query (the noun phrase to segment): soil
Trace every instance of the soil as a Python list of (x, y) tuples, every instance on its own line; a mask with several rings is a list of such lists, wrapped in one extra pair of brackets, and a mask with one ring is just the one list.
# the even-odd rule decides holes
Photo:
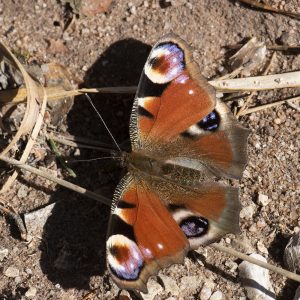
[[(260, 11), (230, 0), (132, 1), (115, 1), (107, 12), (91, 17), (77, 16), (66, 29), (70, 16), (70, 6), (55, 0), (0, 1), (0, 35), (2, 40), (25, 64), (38, 65), (54, 62), (62, 64), (72, 75), (73, 83), (86, 87), (125, 86), (136, 85), (151, 46), (164, 34), (173, 31), (190, 43), (194, 50), (194, 57), (206, 78), (216, 78), (228, 70), (227, 59), (234, 52), (225, 48), (254, 36), (270, 45), (281, 43), (300, 45), (300, 21), (289, 17)], [(13, 222), (9, 218), (0, 217), (0, 249), (8, 249), (8, 254), (0, 263), (0, 299), (81, 299), (89, 292), (96, 288), (90, 299), (114, 299), (120, 292), (110, 279), (105, 263), (105, 239), (110, 209), (103, 205), (28, 173), (21, 173), (13, 186), (2, 198), (20, 214), (31, 212), (51, 203), (56, 203), (51, 215), (47, 220), (40, 236), (34, 236), (30, 243), (21, 241)], [(284, 249), (291, 235), (300, 231), (299, 174), (299, 151), (300, 121), (299, 111), (286, 104), (242, 117), (239, 122), (251, 131), (248, 143), (249, 161), (242, 180), (233, 184), (240, 187), (240, 197), (244, 209), (241, 214), (241, 235), (228, 235), (220, 243), (247, 253), (254, 251), (266, 257), (269, 263), (284, 268), (283, 257)], [(158, 291), (155, 299), (200, 299), (199, 294), (204, 282), (210, 282), (212, 291), (221, 291), (225, 299), (245, 299), (246, 293), (241, 283), (236, 266), (239, 260), (207, 247), (198, 251), (199, 255), (188, 255), (183, 265), (174, 265), (159, 273), (175, 280), (176, 289), (169, 291), (158, 281)], [(76, 179), (70, 178), (50, 154), (49, 147), (40, 137), (40, 147), (48, 151), (47, 159), (35, 162), (33, 166), (51, 169), (53, 174), (71, 181), (92, 191), (112, 197), (113, 190), (122, 174), (117, 163), (110, 160), (103, 160), (70, 164), (77, 175)], [(60, 124), (51, 128), (59, 133), (76, 135), (111, 144), (110, 138), (94, 111), (84, 97), (77, 97), (69, 113)], [(128, 141), (128, 125), (133, 96), (99, 95), (92, 97), (97, 107), (119, 144)], [(282, 73), (300, 69), (300, 52), (278, 52), (269, 73)], [(292, 300), (298, 284), (274, 273), (270, 274), (277, 299)], [(299, 90), (284, 89), (258, 93), (253, 99), (253, 105), (265, 104), (299, 94)], [(76, 150), (60, 146), (60, 150), (64, 155), (84, 160), (101, 156), (100, 151), (84, 149)], [(278, 8), (300, 13), (299, 0), (274, 1), (263, 1)], [(17, 276), (9, 277), (4, 275), (10, 266), (18, 270)], [(267, 195), (270, 202), (263, 206), (258, 200), (260, 194)]]

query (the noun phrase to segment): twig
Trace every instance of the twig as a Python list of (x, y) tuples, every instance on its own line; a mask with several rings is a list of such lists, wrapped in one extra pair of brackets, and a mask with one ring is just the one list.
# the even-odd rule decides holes
[[(76, 89), (68, 91), (65, 90), (61, 87), (44, 87), (48, 97), (47, 99), (48, 101), (55, 100), (63, 99), (65, 97), (70, 97), (75, 96), (82, 95), (86, 93), (93, 93), (116, 94), (133, 94), (136, 90), (136, 86), (131, 86), (127, 87), (112, 87), (96, 88), (92, 88)], [(22, 88), (6, 90), (0, 91), (0, 102), (17, 104), (26, 101), (27, 93), (26, 88)]]
[(217, 244), (214, 243), (209, 246), (219, 251), (224, 252), (228, 254), (249, 262), (271, 271), (277, 273), (295, 281), (300, 282), (300, 276), (295, 273), (289, 271), (264, 262), (249, 256), (230, 248)]
[(0, 203), (0, 212), (1, 212), (5, 215), (6, 215), (12, 219), (15, 223), (18, 228), (22, 240), (27, 240), (27, 232), (22, 219), (21, 219), (20, 215), (10, 209), (9, 209), (5, 207)]
[(76, 178), (77, 176), (75, 172), (67, 165), (65, 161), (62, 157), (61, 154), (57, 148), (54, 141), (52, 139), (48, 139), (50, 146), (55, 155), (55, 156), (58, 160), (62, 166), (68, 173), (71, 177)]
[(250, 0), (238, 0), (241, 2), (247, 4), (256, 8), (258, 8), (266, 11), (271, 12), (288, 16), (300, 20), (300, 14), (296, 13), (289, 12), (284, 10), (275, 8), (271, 6), (264, 4), (256, 2), (258, 1)]
[(288, 99), (275, 102), (259, 106), (247, 109), (247, 110), (242, 112), (240, 115), (241, 116), (252, 113), (260, 111), (266, 109), (276, 106), (278, 106), (287, 102), (290, 106), (292, 101), (298, 101), (300, 100), (300, 96), (299, 96), (297, 97), (296, 97)]
[(88, 197), (92, 199), (100, 202), (106, 205), (110, 206), (111, 204), (111, 200), (105, 197), (88, 190), (79, 186), (69, 182), (62, 179), (60, 179), (50, 174), (33, 167), (26, 164), (21, 163), (17, 160), (10, 158), (4, 157), (0, 157), (0, 161), (1, 160), (18, 168), (25, 170), (42, 177), (58, 184)]
[(300, 106), (292, 102), (296, 99), (297, 101), (297, 96), (296, 98), (292, 98), (288, 100), (287, 99), (287, 104), (291, 107), (298, 111), (299, 113), (300, 111)]
[(269, 50), (278, 51), (300, 51), (300, 46), (296, 46), (282, 45), (274, 45), (276, 44), (267, 46), (268, 51)]
[(243, 68), (243, 66), (241, 66), (237, 68), (230, 73), (224, 75), (218, 78), (218, 80), (223, 80), (233, 78), (237, 76), (241, 71)]
[[(25, 164), (20, 164), (17, 160), (5, 157), (1, 157), (0, 159), (8, 163), (17, 167), (31, 172), (37, 175), (50, 180), (67, 188), (77, 192), (102, 203), (109, 206), (111, 205), (111, 200), (107, 198), (95, 193), (78, 186), (69, 182), (55, 177), (40, 170)], [(280, 268), (271, 265), (260, 261), (250, 257), (237, 251), (217, 244), (213, 244), (212, 247), (216, 249), (250, 262), (258, 265), (280, 274), (285, 276), (289, 278), (300, 282), (300, 276), (296, 274)]]
[(225, 80), (213, 80), (208, 82), (218, 91), (225, 93), (229, 93), (243, 91), (252, 91), (269, 90), (274, 89), (285, 88), (300, 87), (300, 71), (295, 71), (297, 72), (292, 72), (280, 74), (261, 76), (242, 78), (231, 79)]
[[(274, 44), (269, 44), (271, 45), (266, 45), (267, 50), (280, 51), (300, 51), (300, 46), (281, 45)], [(230, 45), (225, 46), (225, 48), (231, 50), (239, 49), (245, 44), (240, 43), (236, 43), (238, 44)]]

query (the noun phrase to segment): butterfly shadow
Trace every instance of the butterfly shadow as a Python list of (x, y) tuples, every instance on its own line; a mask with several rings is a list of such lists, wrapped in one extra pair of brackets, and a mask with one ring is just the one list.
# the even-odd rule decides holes
[(238, 278), (237, 277), (232, 275), (216, 266), (212, 264), (207, 262), (205, 256), (197, 252), (197, 251), (192, 250), (188, 253), (188, 257), (195, 263), (201, 263), (205, 268), (206, 269), (216, 274), (217, 274), (226, 280), (235, 283), (239, 282)]
[[(40, 248), (42, 253), (40, 262), (43, 271), (50, 281), (65, 288), (89, 289), (89, 283), (92, 276), (104, 275), (106, 269), (105, 254), (105, 248), (106, 234), (110, 212), (110, 208), (89, 198), (63, 188), (58, 188), (51, 198), (51, 202), (56, 202), (53, 210), (44, 227)], [(125, 39), (112, 44), (99, 58), (86, 73), (82, 87), (132, 86), (137, 85), (143, 67), (151, 47), (133, 39)], [(111, 199), (115, 188), (121, 176), (121, 169), (117, 162), (111, 159), (103, 159), (69, 164), (76, 174), (76, 179), (68, 177), (65, 179)], [(96, 108), (99, 112), (113, 135), (119, 144), (129, 140), (128, 128), (131, 109), (134, 95), (118, 95), (97, 94), (90, 95)], [(109, 135), (85, 96), (81, 96), (76, 99), (72, 108), (67, 117), (68, 134), (78, 136), (112, 145), (116, 150)], [(109, 155), (101, 153), (99, 150), (81, 149), (76, 151), (76, 160), (86, 160)], [(75, 151), (69, 155), (74, 158)], [(102, 280), (108, 280), (107, 276)]]

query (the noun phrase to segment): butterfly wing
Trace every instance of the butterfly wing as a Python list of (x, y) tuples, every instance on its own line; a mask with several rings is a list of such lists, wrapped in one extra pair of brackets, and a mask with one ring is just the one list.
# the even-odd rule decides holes
[(133, 151), (145, 153), (149, 156), (158, 157), (169, 162), (190, 168), (196, 167), (199, 171), (209, 172), (213, 175), (240, 178), (246, 163), (246, 144), (248, 132), (239, 125), (225, 104), (216, 99), (214, 90), (200, 74), (200, 70), (197, 64), (193, 61), (190, 49), (186, 43), (173, 33), (162, 38), (153, 48), (144, 67), (133, 106), (130, 128), (130, 134)]
[(175, 263), (182, 263), (185, 256), (189, 248), (189, 244), (185, 236), (167, 209), (156, 194), (151, 191), (144, 181), (134, 178), (128, 174), (120, 183), (115, 192), (114, 202), (108, 230), (107, 249), (107, 263), (113, 279), (120, 288), (131, 289), (137, 289), (147, 293), (146, 283), (149, 277), (155, 274), (161, 269)]
[(214, 183), (196, 187), (181, 186), (165, 180), (145, 177), (140, 172), (133, 176), (127, 175), (121, 182), (116, 190), (108, 232), (107, 247), (107, 263), (113, 279), (120, 288), (131, 289), (136, 289), (147, 292), (146, 284), (149, 277), (156, 274), (161, 269), (175, 263), (182, 263), (187, 251), (212, 242), (229, 232), (236, 233), (239, 229), (239, 215), (240, 207), (237, 190)]
[(165, 204), (175, 220), (188, 239), (191, 249), (196, 249), (200, 246), (209, 244), (219, 239), (228, 233), (240, 233), (239, 222), (239, 215), (241, 207), (238, 195), (238, 190), (234, 188), (215, 183), (207, 183), (204, 185), (200, 185), (195, 188), (180, 186), (168, 182), (163, 184), (169, 189), (159, 193), (159, 197), (164, 197), (161, 199), (168, 199), (168, 203)]

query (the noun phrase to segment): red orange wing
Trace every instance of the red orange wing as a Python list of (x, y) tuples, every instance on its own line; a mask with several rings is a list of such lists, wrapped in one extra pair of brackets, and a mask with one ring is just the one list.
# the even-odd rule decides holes
[(185, 41), (173, 34), (169, 34), (160, 39), (154, 46), (148, 58), (141, 76), (135, 100), (131, 118), (131, 125), (130, 132), (133, 149), (135, 151), (142, 148), (146, 148), (150, 144), (159, 140), (167, 142), (175, 138), (189, 127), (202, 119), (212, 111), (215, 105), (215, 96), (213, 88), (207, 84), (205, 80), (200, 74), (199, 68), (193, 60), (188, 46)]
[(153, 193), (143, 181), (135, 179), (128, 174), (120, 183), (116, 191), (112, 211), (108, 233), (107, 244), (107, 265), (113, 279), (120, 288), (131, 289), (137, 289), (147, 293), (146, 283), (149, 277), (155, 274), (161, 269), (175, 263), (182, 263), (185, 256), (189, 248), (189, 244), (186, 237), (159, 198), (157, 194)]
[(107, 264), (113, 279), (120, 288), (131, 289), (137, 289), (145, 292), (148, 279), (151, 275), (154, 275), (161, 269), (175, 263), (182, 263), (189, 248), (196, 249), (201, 245), (209, 244), (227, 233), (237, 233), (239, 229), (239, 219), (240, 205), (238, 199), (238, 193), (236, 189), (215, 183), (211, 183), (194, 187), (181, 186), (164, 180), (147, 177), (138, 172), (134, 176), (128, 175), (120, 182), (115, 194), (107, 241)]

